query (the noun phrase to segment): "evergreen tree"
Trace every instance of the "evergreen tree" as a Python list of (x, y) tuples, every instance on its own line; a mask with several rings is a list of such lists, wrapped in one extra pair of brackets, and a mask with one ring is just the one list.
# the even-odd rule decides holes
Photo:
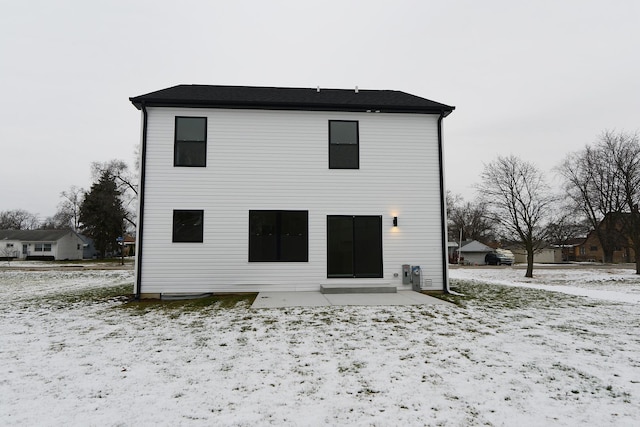
[(80, 213), (79, 218), (82, 232), (94, 240), (95, 247), (99, 252), (102, 257), (106, 257), (107, 252), (118, 250), (117, 238), (123, 234), (123, 225), (125, 213), (120, 197), (121, 194), (116, 183), (115, 179), (109, 171), (104, 171), (100, 176), (97, 182), (93, 184), (90, 190), (85, 196), (80, 207)]

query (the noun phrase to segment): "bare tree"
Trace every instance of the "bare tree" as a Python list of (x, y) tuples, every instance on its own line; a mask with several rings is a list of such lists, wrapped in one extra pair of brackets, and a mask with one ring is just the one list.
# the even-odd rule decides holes
[(0, 212), (0, 229), (25, 230), (37, 229), (40, 224), (37, 216), (23, 209), (11, 210)]
[(638, 214), (638, 204), (640, 200), (640, 145), (637, 134), (621, 132), (604, 131), (595, 143), (578, 152), (569, 154), (558, 169), (565, 180), (565, 188), (569, 197), (582, 212), (589, 222), (602, 247), (605, 262), (613, 262), (613, 253), (616, 247), (630, 242), (635, 252), (636, 270), (640, 275), (640, 218)]
[(547, 227), (548, 233), (548, 239), (550, 243), (557, 245), (561, 248), (563, 261), (571, 261), (569, 246), (575, 239), (586, 236), (590, 230), (588, 222), (577, 212), (570, 206), (564, 206), (560, 206), (553, 210), (557, 212), (550, 221)]
[(450, 229), (451, 233), (457, 239), (461, 232), (464, 240), (472, 239), (481, 241), (494, 238), (493, 222), (488, 215), (486, 202), (482, 200), (477, 200), (473, 202), (465, 202), (460, 198), (460, 202), (452, 207), (449, 215)]
[(447, 217), (450, 217), (453, 209), (462, 201), (462, 197), (460, 194), (456, 194), (452, 193), (449, 189), (446, 192), (446, 199)]
[(78, 232), (80, 224), (79, 219), (80, 208), (84, 195), (84, 189), (72, 185), (69, 190), (60, 192), (62, 200), (58, 205), (56, 213), (51, 217), (47, 217), (40, 226), (41, 229), (69, 229)]
[(525, 277), (533, 277), (533, 254), (542, 247), (547, 236), (546, 219), (550, 207), (554, 201), (540, 171), (532, 164), (524, 161), (514, 156), (500, 157), (485, 166), (481, 178), (481, 182), (477, 187), (482, 199), (486, 203), (490, 216), (501, 227), (498, 231), (503, 239), (525, 249), (527, 253), (527, 268)]
[(599, 146), (604, 155), (614, 164), (615, 168), (619, 199), (617, 201), (616, 211), (618, 215), (614, 216), (619, 220), (624, 240), (630, 242), (635, 254), (636, 274), (640, 274), (640, 214), (638, 208), (640, 201), (640, 142), (637, 133), (631, 134), (622, 132), (618, 133), (607, 131), (601, 135)]
[(55, 215), (51, 217), (47, 217), (44, 221), (42, 221), (39, 227), (40, 229), (44, 230), (48, 230), (63, 229), (62, 227), (58, 227), (58, 224)]
[(455, 194), (448, 190), (447, 189), (446, 196), (446, 209), (447, 221), (448, 241), (456, 241), (458, 238), (459, 230), (452, 219), (454, 215), (454, 212), (458, 207), (462, 200), (462, 196), (458, 194)]
[(613, 262), (613, 252), (617, 243), (615, 237), (616, 223), (609, 214), (615, 212), (619, 204), (620, 194), (614, 164), (607, 159), (599, 148), (587, 146), (581, 151), (569, 154), (560, 166), (558, 170), (565, 180), (565, 189), (569, 199), (573, 201), (574, 207), (582, 212), (590, 224), (600, 242), (603, 252), (605, 262)]
[(72, 185), (67, 191), (63, 191), (59, 194), (63, 200), (59, 203), (57, 212), (54, 216), (54, 223), (56, 224), (56, 228), (70, 228), (76, 232), (79, 228), (80, 223), (79, 219), (80, 209), (84, 195), (84, 189)]
[(106, 171), (114, 178), (116, 183), (118, 186), (118, 190), (122, 192), (126, 191), (130, 191), (137, 196), (138, 192), (137, 178), (137, 174), (131, 172), (127, 163), (119, 159), (113, 159), (107, 162), (93, 162), (91, 165), (92, 175), (94, 179), (99, 179)]

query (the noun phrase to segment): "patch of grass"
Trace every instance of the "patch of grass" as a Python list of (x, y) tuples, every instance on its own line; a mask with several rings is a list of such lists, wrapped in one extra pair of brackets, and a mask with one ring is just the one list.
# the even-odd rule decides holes
[[(466, 295), (446, 294), (433, 294), (429, 296), (431, 296), (454, 304), (463, 307), (465, 306), (465, 301), (468, 297)], [(460, 293), (462, 292), (458, 289), (454, 289), (452, 286), (451, 290)]]
[(145, 300), (137, 301), (132, 298), (126, 303), (121, 308), (144, 312), (155, 311), (166, 311), (178, 314), (191, 311), (199, 311), (203, 309), (212, 309), (216, 308), (223, 309), (231, 309), (240, 306), (250, 306), (258, 295), (257, 293), (245, 293), (241, 294), (236, 294), (214, 295), (208, 297), (184, 300), (167, 301), (157, 300)]
[(344, 365), (339, 365), (338, 368), (338, 373), (359, 373), (361, 369), (362, 369), (366, 366), (366, 362), (356, 361), (354, 361), (350, 366)]
[[(69, 260), (53, 260), (49, 261), (39, 260), (33, 260), (33, 266), (44, 267), (63, 267), (71, 265), (77, 265), (81, 266), (88, 265), (90, 266), (98, 264), (105, 265), (103, 264), (118, 265), (122, 263), (122, 258), (105, 258), (103, 259), (91, 259)], [(134, 259), (132, 258), (125, 257), (124, 264), (130, 266), (134, 264)], [(19, 261), (25, 263), (25, 261), (21, 260)], [(28, 267), (28, 263), (24, 265)], [(31, 261), (26, 261), (27, 263)], [(0, 261), (2, 261), (1, 257)]]
[(129, 282), (113, 286), (85, 289), (78, 291), (64, 292), (31, 298), (24, 302), (29, 306), (45, 306), (55, 309), (65, 309), (71, 305), (84, 304), (88, 305), (110, 301), (119, 302), (115, 307), (128, 310), (133, 314), (143, 314), (153, 311), (164, 311), (170, 316), (177, 317), (186, 312), (197, 311), (208, 309), (231, 309), (241, 306), (250, 306), (257, 297), (257, 293), (214, 295), (209, 297), (186, 300), (169, 301), (153, 300), (136, 301), (131, 293), (133, 283)]
[(451, 290), (462, 295), (450, 294), (435, 295), (433, 296), (455, 304), (463, 308), (480, 307), (487, 309), (512, 310), (519, 310), (525, 308), (547, 308), (557, 306), (567, 306), (576, 303), (576, 299), (580, 297), (542, 290), (485, 283), (480, 283), (464, 281), (452, 281)]
[(43, 306), (47, 306), (56, 309), (62, 309), (66, 308), (70, 305), (79, 304), (90, 304), (114, 300), (125, 301), (129, 298), (132, 287), (132, 283), (125, 283), (114, 286), (93, 288), (70, 292), (63, 292), (55, 294), (50, 294), (45, 297), (41, 296), (34, 297), (26, 300), (28, 305)]
[(364, 394), (368, 395), (377, 394), (381, 392), (370, 388), (367, 387), (362, 389), (357, 392), (359, 394)]

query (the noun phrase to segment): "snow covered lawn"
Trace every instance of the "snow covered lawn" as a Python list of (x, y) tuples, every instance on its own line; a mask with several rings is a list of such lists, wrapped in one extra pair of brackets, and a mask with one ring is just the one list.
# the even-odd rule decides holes
[[(639, 285), (634, 274), (589, 269), (536, 271), (537, 282), (522, 280), (522, 269), (452, 269), (454, 290), (465, 296), (450, 296), (456, 306), (333, 307), (251, 310), (247, 300), (231, 308), (199, 302), (162, 304), (128, 303), (120, 295), (131, 292), (132, 271), (18, 271), (0, 268), (0, 424), (4, 425), (380, 425), (429, 425), (456, 426), (483, 425), (617, 425), (636, 425), (640, 417), (640, 305), (636, 301)], [(616, 292), (616, 300), (572, 295), (524, 286), (559, 287)], [(516, 287), (494, 283), (517, 283)], [(627, 294), (626, 302), (617, 297)]]

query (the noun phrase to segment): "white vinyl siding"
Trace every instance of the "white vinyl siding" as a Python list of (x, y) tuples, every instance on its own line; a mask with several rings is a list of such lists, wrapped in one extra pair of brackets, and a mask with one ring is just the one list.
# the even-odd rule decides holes
[(25, 258), (22, 254), (22, 246), (20, 241), (11, 241), (7, 240), (0, 243), (0, 257)]
[(57, 251), (55, 255), (57, 260), (63, 260), (67, 259), (72, 260), (83, 259), (83, 243), (82, 239), (73, 232), (70, 232), (56, 242)]
[[(350, 279), (350, 282), (390, 283), (401, 287), (401, 264), (421, 265), (424, 276), (433, 280), (433, 289), (443, 289), (443, 253), (439, 166), (438, 160), (437, 115), (292, 111), (159, 108), (149, 107), (148, 119), (142, 278), (141, 293), (227, 291), (290, 290), (318, 290), (322, 283), (336, 283), (327, 278), (326, 231), (326, 215), (382, 215), (384, 277), (380, 279)], [(253, 263), (248, 262), (248, 216), (250, 210), (308, 210), (309, 262)], [(175, 116), (207, 116), (207, 159), (205, 168), (177, 168), (173, 166), (174, 128)], [(357, 120), (359, 124), (359, 169), (328, 169), (328, 120)], [(204, 210), (204, 242), (196, 244), (172, 244), (172, 220), (173, 210)], [(398, 216), (398, 227), (393, 228), (392, 217)]]

